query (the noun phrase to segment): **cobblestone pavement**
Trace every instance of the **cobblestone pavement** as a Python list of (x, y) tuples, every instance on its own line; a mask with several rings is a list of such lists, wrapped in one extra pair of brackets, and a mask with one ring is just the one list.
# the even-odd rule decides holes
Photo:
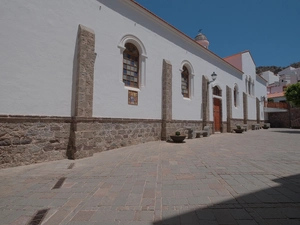
[[(300, 224), (300, 130), (277, 129), (250, 131), (241, 134), (216, 134), (206, 138), (188, 140), (182, 144), (178, 144), (163, 142), (152, 142), (113, 150), (96, 154), (92, 157), (73, 161), (63, 160), (5, 169), (0, 169), (0, 224), (18, 225), (25, 224), (39, 224), (37, 220), (42, 220), (42, 224), (49, 225), (67, 224), (74, 225), (84, 224), (125, 225), (139, 225), (180, 224), (185, 225), (202, 224), (206, 225), (219, 224), (228, 224), (259, 225), (266, 224), (275, 225)], [(61, 188), (52, 189), (60, 178), (64, 178)], [(35, 216), (40, 209), (47, 213), (40, 212)]]

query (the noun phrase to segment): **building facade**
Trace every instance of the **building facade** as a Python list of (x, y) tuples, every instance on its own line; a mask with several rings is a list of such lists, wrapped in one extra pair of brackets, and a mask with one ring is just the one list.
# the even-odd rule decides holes
[[(209, 50), (206, 40), (194, 40), (187, 36), (132, 0), (91, 0), (87, 1), (71, 0), (62, 1), (54, 0), (46, 2), (35, 0), (23, 1), (4, 1), (1, 7), (2, 18), (0, 22), (1, 31), (0, 64), (2, 69), (0, 87), (0, 133), (1, 167), (26, 164), (49, 160), (68, 158), (73, 159), (90, 156), (95, 152), (156, 140), (167, 140), (169, 136), (178, 130), (184, 131), (187, 126), (199, 131), (206, 125), (211, 126), (213, 132), (231, 132), (236, 123), (256, 124), (264, 121), (262, 96), (266, 96), (266, 81), (256, 74), (253, 60), (249, 51), (237, 54), (239, 66), (227, 59), (223, 59)], [(218, 74), (215, 82), (210, 82), (212, 73)]]

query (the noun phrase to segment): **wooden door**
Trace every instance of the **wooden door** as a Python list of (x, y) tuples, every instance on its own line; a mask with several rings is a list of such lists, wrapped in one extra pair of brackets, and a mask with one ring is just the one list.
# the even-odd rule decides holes
[(214, 105), (213, 103), (213, 110), (214, 114), (213, 112), (214, 118), (214, 126), (215, 132), (220, 132), (221, 130), (221, 100), (219, 99), (214, 98), (213, 101)]

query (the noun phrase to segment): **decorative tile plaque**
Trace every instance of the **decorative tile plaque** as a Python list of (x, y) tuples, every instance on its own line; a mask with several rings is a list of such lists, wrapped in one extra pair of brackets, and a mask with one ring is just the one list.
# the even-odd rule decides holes
[(131, 105), (138, 105), (138, 93), (139, 92), (135, 91), (128, 90), (128, 104)]

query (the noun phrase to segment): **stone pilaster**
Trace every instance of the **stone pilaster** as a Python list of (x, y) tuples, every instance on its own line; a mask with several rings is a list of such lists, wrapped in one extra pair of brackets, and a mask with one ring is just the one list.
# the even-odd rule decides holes
[(203, 74), (202, 79), (202, 111), (203, 119), (202, 117), (203, 123), (203, 129), (207, 124), (207, 123), (209, 120), (209, 99), (208, 80)]
[(257, 124), (260, 124), (260, 102), (258, 98), (256, 98), (256, 110)]
[(243, 108), (244, 120), (244, 124), (247, 124), (248, 118), (248, 97), (246, 93), (244, 91), (243, 94)]
[(93, 96), (94, 76), (95, 52), (95, 34), (93, 30), (82, 25), (79, 25), (78, 31), (77, 42), (77, 53), (76, 78), (75, 111), (75, 116), (80, 117), (92, 117), (93, 105)]
[(168, 131), (168, 125), (172, 120), (172, 67), (171, 63), (167, 60), (164, 59), (163, 61), (162, 82), (162, 122), (161, 139), (163, 140), (167, 140), (169, 135), (170, 135)]
[(232, 89), (228, 86), (226, 86), (226, 98), (227, 114), (227, 132), (231, 132), (231, 128), (232, 124), (231, 125), (232, 117)]
[(94, 75), (94, 67), (96, 55), (95, 50), (95, 34), (93, 30), (89, 28), (79, 24), (78, 30), (76, 48), (75, 53), (74, 68), (76, 68), (75, 73), (75, 77), (74, 82), (76, 82), (75, 89), (75, 104), (73, 109), (74, 115), (71, 126), (70, 133), (67, 155), (69, 159), (83, 158), (84, 157), (91, 156), (93, 153), (94, 146), (89, 145), (86, 138), (86, 129), (80, 129), (78, 125), (78, 118), (87, 118), (92, 117), (93, 109), (93, 97)]

